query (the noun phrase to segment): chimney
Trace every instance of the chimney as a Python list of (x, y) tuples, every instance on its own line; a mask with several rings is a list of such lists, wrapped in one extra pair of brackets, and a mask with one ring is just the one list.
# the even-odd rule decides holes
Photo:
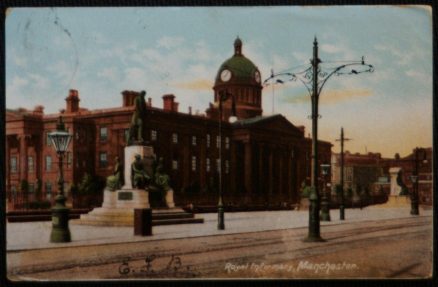
[(64, 100), (66, 100), (66, 112), (69, 113), (75, 113), (79, 111), (79, 102), (80, 100), (78, 95), (78, 91), (70, 88), (68, 97)]
[(175, 96), (172, 94), (167, 94), (162, 97), (163, 99), (163, 110), (168, 111), (174, 111), (174, 102)]
[(152, 99), (150, 96), (147, 101), (147, 105), (148, 107), (152, 107)]
[(174, 102), (173, 105), (173, 110), (174, 112), (178, 112), (179, 103), (178, 102)]
[(40, 105), (36, 106), (34, 108), (34, 113), (39, 115), (43, 115), (44, 113), (44, 106)]
[(121, 93), (123, 97), (123, 107), (134, 106), (134, 102), (136, 97), (139, 93), (134, 91), (128, 91), (126, 90)]
[(193, 114), (192, 113), (192, 108), (193, 107), (189, 106), (188, 111), (189, 115)]

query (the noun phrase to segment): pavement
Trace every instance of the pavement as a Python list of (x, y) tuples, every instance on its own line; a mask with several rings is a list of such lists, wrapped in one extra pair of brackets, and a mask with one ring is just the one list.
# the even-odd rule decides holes
[[(270, 211), (225, 213), (225, 230), (217, 230), (217, 213), (199, 214), (195, 216), (204, 218), (204, 224), (189, 224), (158, 226), (153, 226), (153, 236), (134, 236), (132, 227), (102, 227), (71, 224), (70, 227), (72, 242), (66, 243), (49, 243), (51, 222), (39, 222), (7, 223), (6, 228), (7, 232), (7, 251), (14, 251), (71, 247), (88, 246), (128, 242), (136, 242), (208, 236), (277, 230), (308, 227), (308, 210), (294, 211)], [(409, 207), (397, 208), (377, 208), (373, 206), (360, 209), (346, 209), (344, 221), (339, 220), (339, 210), (330, 210), (331, 222), (321, 222), (321, 235), (323, 236), (325, 226), (349, 223), (401, 218), (411, 218)], [(434, 211), (420, 209), (420, 216), (432, 216)]]
[[(89, 228), (81, 241), (76, 238), (73, 243), (23, 250), (7, 250), (7, 275), (10, 280), (33, 281), (108, 280), (157, 279), (195, 279), (270, 278), (274, 279), (321, 278), (384, 278), (430, 278), (432, 271), (432, 211), (420, 211), (421, 216), (409, 216), (409, 208), (391, 209), (368, 208), (361, 210), (347, 210), (345, 223), (337, 220), (338, 212), (332, 211), (333, 222), (322, 222), (321, 232), (324, 242), (303, 242), (308, 232), (306, 211), (282, 211), (227, 214), (226, 231), (216, 231), (216, 214), (202, 215), (208, 220), (203, 224), (154, 227), (155, 235), (150, 237), (134, 237), (129, 229), (111, 228), (98, 239), (94, 238), (102, 228)], [(189, 230), (191, 236), (183, 237)], [(72, 231), (77, 232), (76, 226), (72, 226)], [(104, 243), (96, 244), (100, 240)], [(283, 228), (292, 226), (296, 228)]]

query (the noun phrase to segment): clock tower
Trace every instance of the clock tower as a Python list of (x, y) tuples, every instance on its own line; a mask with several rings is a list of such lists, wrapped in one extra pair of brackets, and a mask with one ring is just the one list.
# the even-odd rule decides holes
[(214, 92), (214, 102), (207, 111), (207, 116), (214, 118), (218, 118), (219, 95), (222, 93), (228, 95), (223, 102), (223, 120), (228, 120), (230, 116), (235, 116), (240, 120), (262, 115), (261, 100), (261, 93), (262, 89), (261, 80), (261, 75), (259, 69), (254, 65), (252, 61), (245, 57), (242, 52), (242, 41), (238, 36), (234, 43), (234, 55), (223, 63), (220, 67), (216, 75), (215, 84), (213, 88)]

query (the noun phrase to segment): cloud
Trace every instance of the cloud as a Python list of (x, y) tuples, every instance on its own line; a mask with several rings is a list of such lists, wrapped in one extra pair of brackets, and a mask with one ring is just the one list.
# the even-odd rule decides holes
[[(334, 104), (351, 100), (355, 100), (364, 98), (369, 97), (373, 95), (373, 91), (366, 89), (351, 89), (349, 90), (328, 90), (323, 92), (323, 96), (320, 97), (320, 102), (326, 104)], [(304, 94), (298, 94), (297, 96), (284, 98), (284, 101), (288, 103), (306, 103), (310, 102), (310, 97), (307, 92)]]
[(157, 47), (160, 48), (170, 49), (175, 48), (183, 44), (184, 40), (184, 38), (182, 37), (173, 37), (165, 36), (158, 39), (157, 43)]
[(29, 78), (33, 81), (30, 83), (32, 84), (38, 89), (47, 89), (49, 86), (49, 81), (47, 78), (40, 76), (42, 75), (36, 74), (29, 74)]
[(431, 85), (432, 83), (432, 76), (431, 74), (427, 74), (417, 70), (409, 69), (411, 70), (408, 70), (404, 73), (409, 77), (411, 77), (420, 82), (424, 84)]
[(18, 76), (14, 76), (10, 84), (7, 85), (6, 94), (7, 92), (7, 99), (12, 99), (16, 97), (22, 96), (22, 89), (26, 87), (29, 83), (30, 82), (26, 79)]
[(108, 80), (114, 81), (119, 79), (118, 76), (118, 71), (113, 67), (108, 67), (110, 68), (105, 68), (99, 72), (98, 71), (97, 76)]
[(212, 88), (214, 84), (212, 80), (204, 79), (197, 79), (192, 81), (186, 82), (179, 82), (172, 85), (175, 86), (175, 87), (185, 89), (191, 90), (195, 90), (199, 91), (202, 90), (206, 90), (211, 91)]

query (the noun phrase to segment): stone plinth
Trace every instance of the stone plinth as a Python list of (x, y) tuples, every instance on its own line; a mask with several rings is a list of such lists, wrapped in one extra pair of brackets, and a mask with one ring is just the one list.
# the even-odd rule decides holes
[(386, 203), (373, 206), (373, 207), (388, 208), (410, 208), (411, 206), (410, 196), (391, 196), (391, 194), (388, 198), (388, 200)]
[(398, 185), (397, 180), (398, 175), (401, 169), (400, 167), (394, 167), (389, 169), (390, 177), (390, 196), (397, 196), (400, 194), (401, 190), (401, 186)]

